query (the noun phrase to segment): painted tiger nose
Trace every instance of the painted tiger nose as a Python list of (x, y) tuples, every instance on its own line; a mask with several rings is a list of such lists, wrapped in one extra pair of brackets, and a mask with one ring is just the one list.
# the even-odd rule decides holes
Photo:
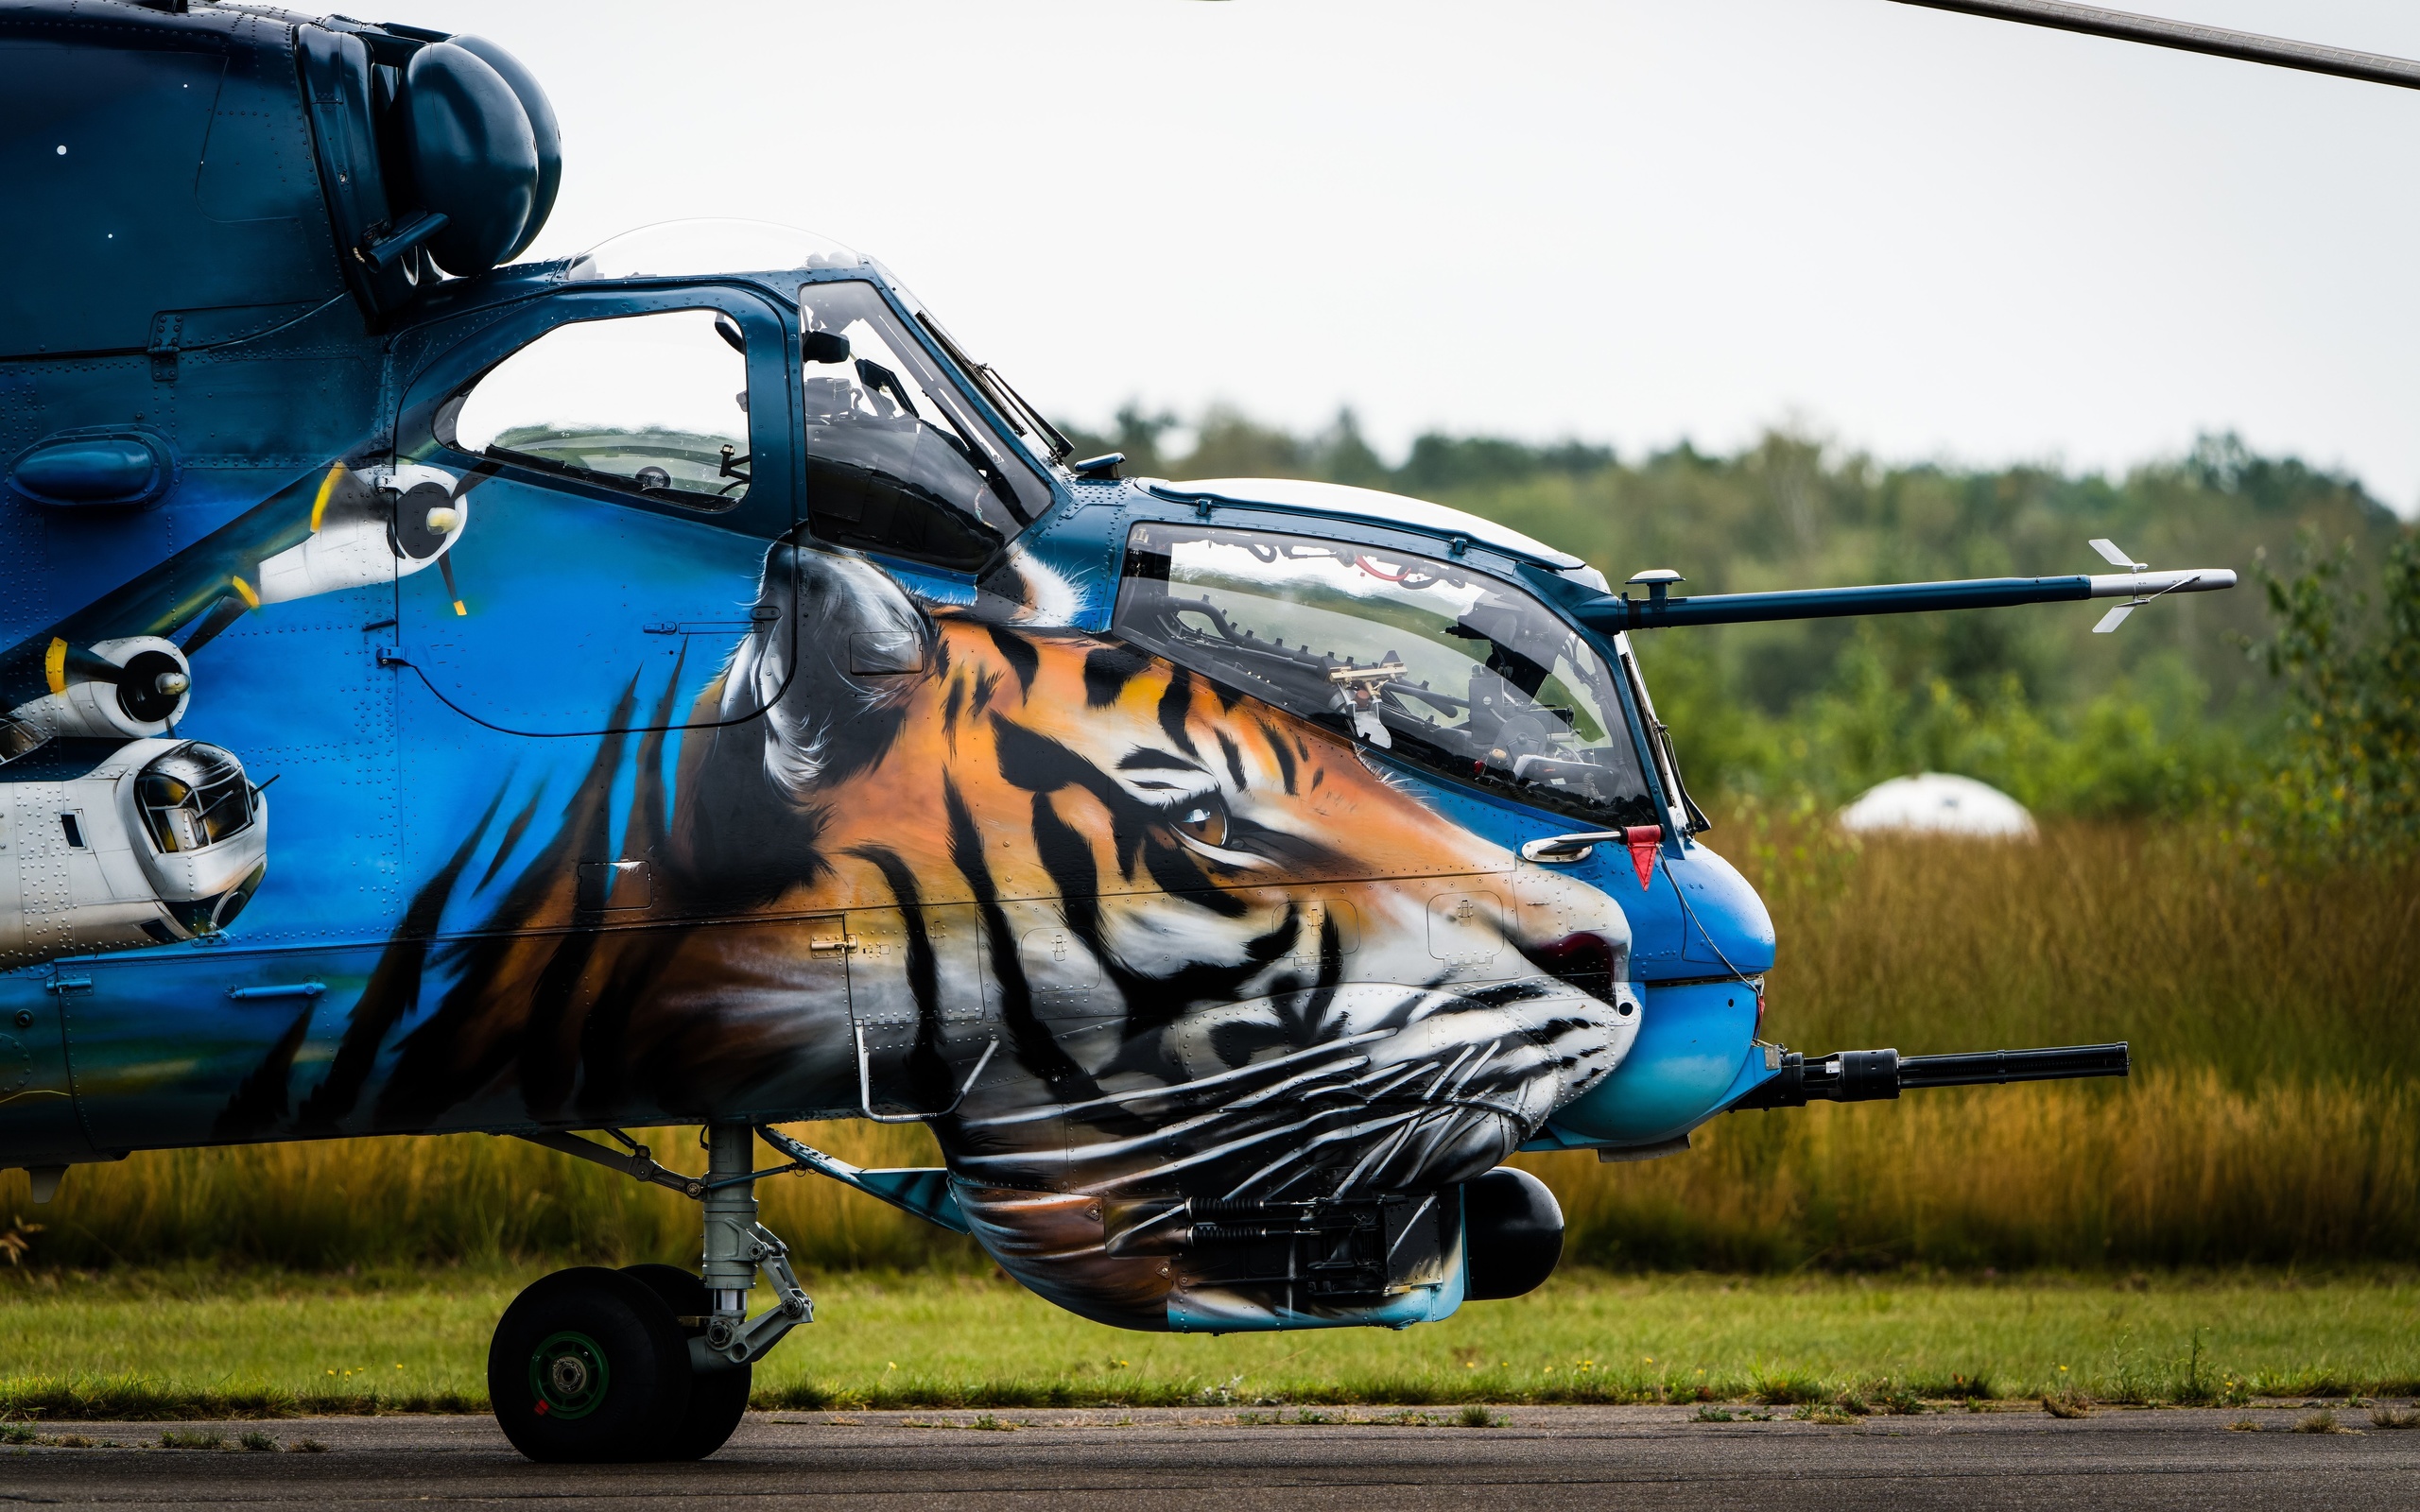
[(1582, 931), (1553, 941), (1521, 946), (1523, 954), (1537, 968), (1597, 998), (1613, 1005), (1621, 1016), (1627, 1017), (1635, 1011), (1633, 1003), (1616, 996), (1614, 974), (1618, 954), (1615, 943), (1600, 934)]

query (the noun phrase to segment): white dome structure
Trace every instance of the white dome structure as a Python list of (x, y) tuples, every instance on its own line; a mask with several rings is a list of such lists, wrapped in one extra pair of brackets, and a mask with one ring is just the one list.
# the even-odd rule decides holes
[(1889, 780), (1873, 787), (1841, 811), (1838, 818), (1844, 829), (1858, 833), (1912, 833), (1970, 837), (2033, 840), (2038, 828), (2027, 809), (2004, 792), (1970, 778), (1930, 772)]

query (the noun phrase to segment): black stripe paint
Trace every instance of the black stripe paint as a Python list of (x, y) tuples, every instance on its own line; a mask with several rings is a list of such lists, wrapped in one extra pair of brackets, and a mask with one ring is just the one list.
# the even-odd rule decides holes
[(945, 1106), (952, 1097), (952, 1078), (942, 1047), (942, 1008), (938, 988), (938, 963), (923, 912), (921, 892), (913, 871), (897, 852), (885, 847), (870, 845), (852, 848), (851, 854), (874, 866), (890, 890), (902, 919), (907, 950), (907, 974), (917, 1015), (917, 1039), (907, 1066), (911, 1095), (917, 1104), (929, 1107)]
[(1296, 794), (1296, 758), (1283, 736), (1264, 720), (1257, 719), (1253, 722), (1269, 745), (1280, 771), (1284, 791), (1290, 796)]
[(1237, 791), (1249, 791), (1249, 783), (1242, 765), (1239, 747), (1222, 730), (1218, 730), (1217, 737), (1232, 779)]
[(943, 797), (948, 824), (951, 860), (965, 880), (982, 919), (1000, 997), (1001, 1016), (1010, 1040), (1010, 1051), (1020, 1066), (1061, 1096), (1071, 1099), (1094, 1094), (1086, 1078), (1039, 1021), (1033, 1009), (1030, 985), (1024, 973), (1017, 940), (999, 902), (996, 885), (984, 852), (982, 836), (954, 781), (943, 779)]
[(1158, 722), (1170, 740), (1188, 756), (1199, 757), (1199, 752), (1185, 727), (1192, 698), (1193, 679), (1190, 673), (1180, 667), (1173, 672), (1157, 708)]
[(1082, 677), (1088, 707), (1100, 708), (1115, 702), (1129, 683), (1150, 666), (1151, 659), (1142, 652), (1125, 646), (1101, 646), (1088, 653), (1084, 659)]
[(1018, 678), (1021, 692), (1029, 694), (1040, 664), (1040, 651), (1030, 641), (1014, 631), (999, 626), (986, 626), (987, 630), (995, 647)]

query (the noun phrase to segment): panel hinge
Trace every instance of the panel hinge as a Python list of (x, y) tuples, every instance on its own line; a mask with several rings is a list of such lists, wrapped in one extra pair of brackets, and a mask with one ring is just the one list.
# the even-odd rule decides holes
[(183, 316), (182, 312), (164, 311), (155, 315), (147, 350), (150, 359), (152, 381), (160, 383), (175, 383), (178, 377), (178, 363)]

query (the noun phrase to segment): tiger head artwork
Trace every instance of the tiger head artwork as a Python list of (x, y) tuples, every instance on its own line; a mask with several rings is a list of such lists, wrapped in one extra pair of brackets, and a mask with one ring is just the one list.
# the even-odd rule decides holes
[[(1200, 1273), (1162, 1232), (1221, 1205), (1254, 1219), (1368, 1200), (1359, 1219), (1397, 1246), (1442, 1194), (1491, 1169), (1619, 1063), (1640, 1022), (1623, 913), (1594, 886), (1530, 866), (1449, 819), (1352, 740), (1113, 638), (924, 608), (870, 562), (828, 548), (777, 543), (769, 555), (753, 623), (681, 728), (669, 804), (656, 786), (667, 718), (616, 717), (642, 729), (635, 762), (609, 736), (556, 841), (527, 865), (489, 941), (444, 962), (441, 1005), (406, 1033), (376, 1110), (385, 1127), (429, 1126), (461, 1102), (519, 1106), (542, 1121), (643, 1098), (671, 1117), (926, 1116), (941, 1142), (960, 1210), (1004, 1269), (1072, 1311), (1132, 1327), (1214, 1326), (1225, 1309), (1268, 1308), (1266, 1279)], [(605, 918), (579, 878), (598, 865), (614, 782), (637, 773), (620, 851), (650, 864), (649, 928), (581, 929)], [(1454, 1214), (1430, 1211), (1431, 1251), (1444, 1264)], [(1281, 1307), (1315, 1313), (1312, 1295), (1290, 1283)]]

